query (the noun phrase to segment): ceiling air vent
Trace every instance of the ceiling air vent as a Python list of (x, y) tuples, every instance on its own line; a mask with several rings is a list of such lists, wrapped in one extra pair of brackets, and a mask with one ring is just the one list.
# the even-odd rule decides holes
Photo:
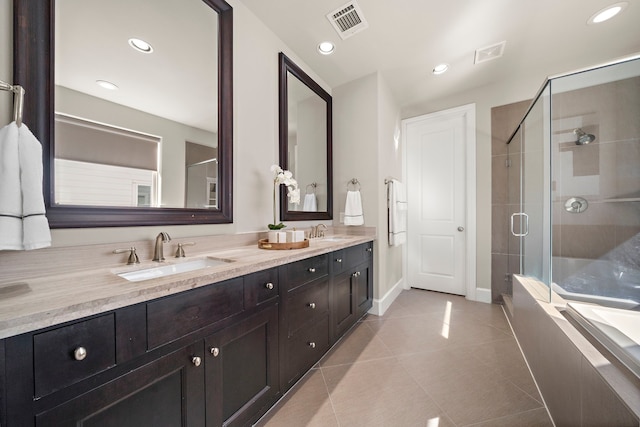
[(363, 16), (362, 10), (356, 2), (352, 1), (344, 5), (332, 12), (326, 15), (332, 25), (336, 31), (343, 40), (367, 28), (368, 24)]
[(506, 40), (501, 42), (493, 45), (478, 49), (475, 51), (475, 55), (474, 64), (478, 64), (484, 62), (498, 58), (502, 56), (505, 48)]

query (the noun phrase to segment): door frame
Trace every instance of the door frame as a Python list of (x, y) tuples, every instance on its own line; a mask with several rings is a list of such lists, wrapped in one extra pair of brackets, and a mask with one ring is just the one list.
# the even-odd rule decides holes
[[(477, 239), (476, 218), (476, 121), (476, 103), (472, 103), (432, 113), (422, 115), (402, 120), (402, 137), (404, 149), (403, 163), (404, 179), (406, 183), (407, 159), (408, 153), (407, 126), (422, 121), (445, 120), (461, 116), (465, 122), (465, 147), (466, 157), (465, 161), (466, 171), (465, 183), (466, 189), (466, 255), (465, 269), (466, 292), (465, 299), (477, 301), (477, 288), (476, 279), (477, 275), (476, 266), (476, 243)], [(408, 256), (404, 256), (404, 277), (408, 277)], [(404, 285), (405, 289), (410, 289), (409, 283), (405, 281)]]

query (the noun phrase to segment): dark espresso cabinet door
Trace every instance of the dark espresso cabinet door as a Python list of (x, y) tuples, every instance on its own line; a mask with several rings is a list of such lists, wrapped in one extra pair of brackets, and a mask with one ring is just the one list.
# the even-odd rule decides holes
[(159, 358), (103, 385), (36, 416), (36, 426), (41, 427), (115, 427), (138, 427), (143, 426), (166, 427), (203, 427), (205, 423), (204, 394), (204, 352), (202, 340), (182, 349)]
[(206, 409), (208, 427), (249, 425), (260, 417), (279, 398), (278, 373), (278, 306), (274, 304), (244, 320), (205, 339)]

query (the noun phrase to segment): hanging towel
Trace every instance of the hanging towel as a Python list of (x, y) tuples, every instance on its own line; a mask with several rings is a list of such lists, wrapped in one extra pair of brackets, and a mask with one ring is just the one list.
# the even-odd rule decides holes
[(388, 240), (390, 246), (398, 246), (406, 243), (407, 233), (407, 209), (406, 192), (404, 184), (397, 180), (393, 179), (388, 182), (388, 231)]
[(303, 211), (308, 211), (313, 212), (317, 211), (317, 202), (316, 195), (313, 193), (308, 193), (310, 194), (305, 194), (305, 196), (303, 206)]
[(23, 250), (22, 214), (22, 199), (20, 181), (19, 154), (18, 147), (19, 143), (18, 128), (14, 122), (0, 129), (0, 250)]
[(354, 226), (363, 225), (364, 221), (360, 190), (355, 191), (347, 191), (344, 216), (344, 224)]
[(42, 146), (24, 123), (19, 128), (14, 122), (0, 129), (0, 249), (19, 250), (30, 250), (51, 246), (51, 237), (48, 222), (45, 215), (45, 208), (42, 189)]

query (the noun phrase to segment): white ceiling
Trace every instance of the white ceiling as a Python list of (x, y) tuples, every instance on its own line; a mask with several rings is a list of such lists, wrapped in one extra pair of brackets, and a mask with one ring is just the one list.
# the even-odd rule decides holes
[[(525, 76), (536, 79), (541, 85), (545, 77), (601, 63), (640, 51), (640, 0), (627, 0), (628, 6), (621, 14), (599, 25), (586, 25), (590, 15), (619, 0), (357, 0), (369, 25), (367, 29), (342, 41), (327, 19), (326, 14), (345, 4), (347, 0), (240, 0), (277, 35), (318, 75), (332, 88), (377, 71), (381, 73), (401, 107), (408, 106), (508, 80), (516, 80)], [(501, 58), (474, 65), (474, 50), (505, 41), (507, 46)], [(318, 43), (327, 40), (336, 44), (336, 52), (328, 56), (320, 55), (316, 49)], [(440, 76), (432, 76), (431, 69), (440, 62), (450, 63), (450, 71)]]

